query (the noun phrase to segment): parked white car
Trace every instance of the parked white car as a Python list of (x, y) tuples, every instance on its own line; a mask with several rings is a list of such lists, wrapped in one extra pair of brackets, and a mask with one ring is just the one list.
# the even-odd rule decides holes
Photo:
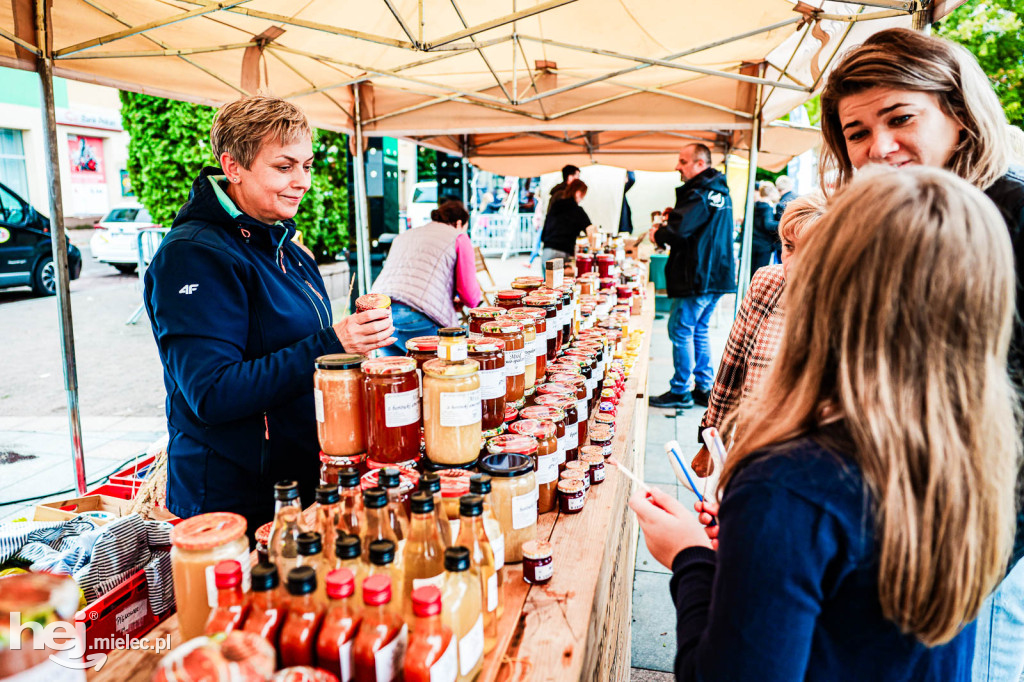
[(406, 228), (412, 228), (421, 226), (431, 221), (431, 212), (437, 208), (437, 181), (415, 183), (412, 196), (406, 211)]
[(90, 243), (91, 254), (94, 259), (111, 265), (121, 272), (127, 274), (134, 272), (137, 266), (138, 256), (138, 231), (143, 228), (157, 227), (147, 210), (139, 205), (127, 205), (114, 208), (96, 224)]

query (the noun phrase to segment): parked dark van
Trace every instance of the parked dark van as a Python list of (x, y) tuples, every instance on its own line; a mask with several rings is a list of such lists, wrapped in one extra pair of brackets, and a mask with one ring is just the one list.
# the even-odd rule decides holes
[[(56, 291), (56, 270), (53, 259), (50, 231), (50, 221), (4, 184), (0, 182), (0, 288), (29, 285), (39, 295), (54, 295)], [(68, 262), (70, 279), (75, 280), (81, 275), (82, 257), (80, 250), (68, 241)]]

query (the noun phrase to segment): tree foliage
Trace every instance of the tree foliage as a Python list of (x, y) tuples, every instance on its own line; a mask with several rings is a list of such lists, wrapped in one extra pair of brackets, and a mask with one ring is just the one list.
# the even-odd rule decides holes
[[(192, 182), (204, 166), (217, 164), (210, 145), (209, 134), (215, 112), (211, 107), (123, 91), (120, 95), (123, 126), (129, 137), (127, 169), (137, 198), (149, 211), (155, 222), (169, 226), (177, 212), (187, 199)], [(343, 134), (320, 130), (315, 132), (314, 147), (313, 182), (294, 219), (303, 236), (304, 242), (320, 262), (330, 261), (348, 246), (348, 193), (346, 184), (347, 138)]]
[(425, 182), (437, 179), (437, 152), (433, 149), (417, 146), (417, 182)]
[(936, 25), (936, 33), (964, 46), (975, 55), (984, 71), (988, 76), (1011, 124), (1024, 128), (1024, 104), (1022, 90), (1024, 84), (1024, 0), (969, 0)]

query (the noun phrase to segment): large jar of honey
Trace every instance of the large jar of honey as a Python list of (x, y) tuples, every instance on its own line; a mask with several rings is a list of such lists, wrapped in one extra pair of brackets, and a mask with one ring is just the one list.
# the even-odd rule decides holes
[(367, 360), (362, 367), (365, 375), (364, 398), (367, 415), (367, 454), (369, 459), (381, 464), (390, 464), (414, 460), (419, 456), (420, 434), (420, 399), (416, 360), (410, 357), (384, 357)]
[(536, 438), (520, 435), (501, 435), (488, 440), (488, 455), (482, 457), (478, 466), (480, 472), (488, 474), (492, 479), (491, 503), (502, 530), (505, 542), (505, 559), (508, 564), (522, 562), (522, 546), (524, 542), (536, 539), (537, 505), (537, 485), (534, 470), (537, 447)]
[(333, 456), (354, 456), (366, 451), (365, 414), (363, 398), (363, 378), (362, 365), (366, 358), (358, 354), (332, 354), (318, 357), (315, 362), (314, 385), (314, 396), (319, 442), (324, 453)]
[(423, 403), (424, 433), (427, 457), (436, 464), (451, 466), (467, 464), (475, 460), (479, 454), (482, 435), (481, 421), (482, 415), (482, 404), (478, 363), (473, 360), (450, 362), (435, 358), (424, 365)]
[(507, 383), (504, 367), (504, 343), (501, 339), (485, 337), (476, 337), (468, 341), (468, 356), (480, 365), (479, 373), (482, 407), (482, 427), (485, 437), (499, 434), (504, 420), (505, 396)]
[(487, 337), (497, 338), (503, 341), (505, 346), (506, 403), (520, 409), (524, 404), (525, 380), (526, 365), (525, 360), (525, 340), (523, 326), (518, 322), (508, 317), (499, 317), (484, 323), (481, 327), (482, 334)]

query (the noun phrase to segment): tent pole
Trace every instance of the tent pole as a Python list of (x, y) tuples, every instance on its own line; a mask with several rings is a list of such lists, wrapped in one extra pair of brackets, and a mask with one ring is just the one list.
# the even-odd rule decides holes
[(360, 294), (368, 294), (370, 285), (370, 260), (367, 219), (365, 167), (360, 95), (361, 84), (357, 82), (354, 86), (354, 130), (356, 138), (354, 166), (356, 231), (357, 253), (357, 274)]
[(751, 132), (750, 150), (748, 158), (749, 164), (742, 236), (741, 255), (737, 293), (735, 301), (735, 313), (739, 308), (745, 295), (751, 276), (751, 256), (755, 193), (756, 172), (760, 139), (762, 114), (761, 105), (762, 85), (758, 84), (755, 98), (754, 119)]
[(61, 334), (64, 382), (67, 398), (71, 445), (77, 493), (81, 496), (86, 493), (86, 478), (79, 404), (76, 361), (70, 296), (67, 245), (63, 212), (59, 157), (60, 149), (57, 139), (53, 82), (53, 62), (48, 37), (51, 27), (49, 14), (45, 9), (45, 0), (35, 0), (37, 41), (42, 53), (37, 59), (37, 67), (40, 78), (45, 132), (46, 167), (49, 184), (49, 202), (51, 224), (50, 235), (56, 279), (56, 294), (59, 316), (59, 326)]
[(470, 189), (468, 185), (468, 160), (469, 152), (468, 135), (462, 135), (462, 162), (461, 166), (462, 176), (462, 197), (464, 206), (470, 207)]

